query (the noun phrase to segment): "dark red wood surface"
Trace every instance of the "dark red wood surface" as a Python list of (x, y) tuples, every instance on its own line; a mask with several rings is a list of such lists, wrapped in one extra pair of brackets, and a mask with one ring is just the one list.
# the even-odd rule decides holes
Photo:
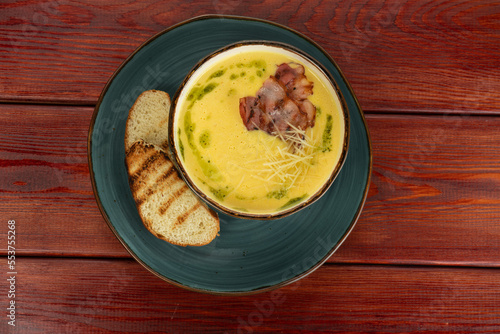
[[(215, 333), (304, 332), (382, 332), (386, 333), (447, 332), (500, 333), (500, 117), (500, 4), (496, 1), (394, 0), (334, 1), (245, 1), (239, 0), (169, 1), (7, 0), (0, 3), (0, 176), (0, 248), (4, 286), (0, 298), (0, 332), (20, 333), (125, 332)], [(183, 20), (208, 13), (252, 16), (286, 25), (314, 39), (333, 56), (352, 85), (365, 112), (373, 146), (373, 171), (367, 202), (353, 232), (328, 262), (303, 280), (273, 292), (243, 297), (223, 297), (195, 293), (164, 283), (134, 261), (111, 232), (98, 210), (92, 190), (87, 162), (87, 134), (93, 108), (107, 80), (127, 56), (154, 34)], [(7, 220), (16, 220), (17, 279), (16, 283), (17, 327), (8, 326)]]
[(293, 28), (315, 40), (331, 54), (346, 74), (366, 111), (412, 112), (417, 111), (436, 112), (447, 111), (471, 113), (497, 113), (500, 108), (500, 35), (499, 20), (500, 6), (497, 1), (483, 0), (476, 1), (416, 0), (407, 1), (387, 0), (363, 1), (289, 1), (284, 5), (279, 1), (266, 0), (251, 2), (240, 0), (169, 1), (151, 0), (136, 2), (105, 0), (100, 2), (59, 0), (21, 1), (2, 1), (2, 13), (0, 17), (0, 56), (0, 100), (9, 101), (57, 103), (90, 105), (95, 103), (106, 81), (128, 55), (155, 33), (182, 21), (202, 14), (223, 14), (242, 15), (265, 19)]
[(298, 333), (311, 331), (353, 333), (362, 332), (405, 333), (430, 332), (452, 332), (495, 333), (500, 331), (498, 303), (500, 299), (500, 271), (487, 268), (461, 268), (361, 265), (325, 265), (305, 279), (278, 290), (244, 297), (210, 296), (177, 288), (166, 284), (131, 260), (45, 259), (25, 258), (19, 262), (19, 275), (24, 278), (19, 284), (19, 327), (29, 332), (52, 333), (55, 327), (62, 333), (112, 332), (227, 333)]

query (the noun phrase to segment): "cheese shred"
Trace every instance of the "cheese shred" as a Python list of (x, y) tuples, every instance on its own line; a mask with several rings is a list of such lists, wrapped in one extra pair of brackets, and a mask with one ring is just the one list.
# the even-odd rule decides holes
[[(240, 168), (247, 173), (247, 176), (266, 183), (272, 187), (280, 187), (285, 189), (289, 189), (303, 182), (306, 182), (306, 176), (310, 167), (314, 164), (314, 159), (317, 153), (317, 147), (312, 129), (309, 131), (309, 135), (303, 130), (297, 128), (290, 124), (289, 130), (285, 132), (277, 132), (276, 136), (286, 145), (264, 145), (265, 151), (259, 159), (248, 160), (242, 165), (234, 166)], [(237, 189), (241, 187), (244, 182), (240, 182)], [(269, 140), (275, 140), (271, 136)]]

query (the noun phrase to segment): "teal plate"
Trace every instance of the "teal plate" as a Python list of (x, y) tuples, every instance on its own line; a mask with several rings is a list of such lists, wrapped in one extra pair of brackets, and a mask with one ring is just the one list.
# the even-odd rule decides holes
[[(338, 248), (353, 228), (360, 214), (368, 192), (372, 163), (370, 139), (364, 116), (349, 84), (332, 58), (317, 44), (306, 36), (281, 25), (257, 19), (229, 16), (201, 16), (171, 27), (154, 36), (137, 49), (117, 70), (106, 85), (99, 99), (92, 118), (88, 138), (88, 153), (92, 185), (98, 205), (104, 218), (119, 240), (136, 260), (157, 276), (175, 285), (201, 292), (238, 295), (267, 291), (301, 279), (323, 264)], [(137, 97), (145, 90), (154, 89), (166, 91), (172, 97), (185, 76), (200, 59), (223, 46), (243, 40), (272, 40), (290, 44), (304, 51), (324, 65), (335, 79), (348, 106), (350, 117), (350, 142), (346, 162), (334, 183), (322, 198), (307, 208), (291, 216), (272, 221), (241, 220), (220, 213), (220, 235), (210, 244), (200, 247), (182, 247), (169, 244), (153, 236), (142, 224), (129, 188), (124, 159), (124, 132), (128, 112)]]

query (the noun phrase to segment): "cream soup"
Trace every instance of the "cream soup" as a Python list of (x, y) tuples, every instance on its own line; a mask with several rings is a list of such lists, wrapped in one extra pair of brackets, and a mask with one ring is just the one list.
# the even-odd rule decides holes
[[(244, 52), (231, 52), (204, 64), (203, 71), (196, 71), (188, 81), (179, 98), (174, 122), (176, 151), (180, 153), (180, 161), (192, 182), (212, 200), (229, 209), (254, 214), (270, 214), (289, 209), (308, 199), (324, 186), (338, 162), (343, 150), (345, 122), (341, 105), (334, 89), (320, 79), (322, 72), (293, 53), (255, 46), (247, 46)], [(304, 65), (306, 78), (314, 83), (313, 94), (307, 98), (316, 106), (315, 126), (307, 129), (299, 146), (290, 144), (287, 140), (260, 130), (246, 130), (239, 112), (239, 101), (242, 97), (255, 95), (265, 80), (274, 74), (278, 65), (292, 62)]]

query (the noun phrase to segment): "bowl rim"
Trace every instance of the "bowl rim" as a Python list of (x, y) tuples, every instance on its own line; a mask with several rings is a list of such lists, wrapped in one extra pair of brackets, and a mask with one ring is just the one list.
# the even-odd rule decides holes
[[(226, 45), (212, 52), (201, 59), (195, 64), (185, 77), (177, 89), (172, 100), (169, 112), (168, 127), (168, 143), (169, 153), (173, 163), (182, 178), (191, 190), (206, 203), (228, 215), (242, 219), (267, 220), (273, 220), (283, 218), (298, 212), (314, 203), (322, 197), (328, 190), (334, 182), (346, 160), (350, 138), (350, 117), (348, 108), (344, 97), (334, 78), (325, 67), (318, 61), (307, 53), (296, 47), (286, 43), (276, 41), (264, 40), (244, 40)], [(190, 79), (198, 69), (211, 59), (227, 51), (237, 48), (252, 45), (262, 45), (272, 47), (281, 48), (290, 52), (295, 53), (309, 61), (314, 66), (322, 73), (332, 86), (338, 98), (340, 104), (344, 122), (344, 133), (342, 149), (340, 156), (327, 181), (313, 194), (305, 200), (294, 206), (274, 213), (252, 213), (235, 210), (223, 205), (209, 197), (199, 188), (195, 184), (190, 178), (179, 157), (174, 139), (176, 134), (174, 130), (175, 112), (180, 95)]]

